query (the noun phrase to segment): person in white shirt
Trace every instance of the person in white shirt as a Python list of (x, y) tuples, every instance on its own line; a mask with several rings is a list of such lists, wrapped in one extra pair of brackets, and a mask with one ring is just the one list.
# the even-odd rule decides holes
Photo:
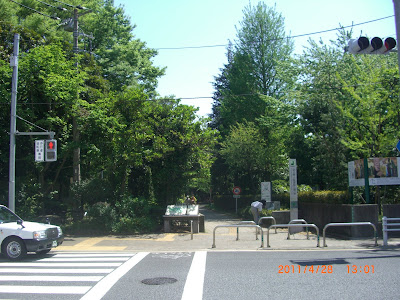
[(266, 205), (266, 201), (264, 200), (260, 200), (262, 201), (255, 201), (251, 203), (251, 211), (253, 215), (254, 219), (254, 221), (258, 226), (259, 217), (260, 219), (260, 214), (259, 214)]

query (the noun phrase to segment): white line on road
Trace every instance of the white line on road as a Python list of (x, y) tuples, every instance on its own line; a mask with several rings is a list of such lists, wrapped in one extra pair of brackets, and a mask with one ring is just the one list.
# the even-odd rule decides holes
[(140, 252), (134, 256), (129, 260), (122, 265), (113, 272), (105, 277), (100, 281), (86, 294), (80, 300), (94, 300), (101, 299), (112, 287), (116, 282), (137, 264), (150, 253), (146, 252)]
[(57, 256), (58, 257), (45, 258), (37, 261), (40, 262), (59, 262), (66, 261), (64, 262), (82, 261), (88, 261), (86, 262), (93, 261), (111, 262), (120, 261), (126, 261), (130, 258), (128, 257), (82, 257), (78, 258), (78, 257), (71, 258), (61, 257), (61, 258)]
[(44, 274), (49, 273), (51, 274), (58, 273), (62, 274), (63, 273), (71, 274), (78, 273), (82, 274), (103, 273), (107, 274), (113, 271), (115, 269), (56, 269), (58, 268), (51, 269), (43, 269), (39, 268), (35, 269), (17, 268), (0, 268), (0, 273), (35, 273)]
[[(20, 275), (18, 276), (14, 275), (12, 276), (8, 275), (6, 276), (0, 276), (0, 282), (7, 281), (14, 282), (14, 283), (19, 281), (46, 282), (96, 282), (101, 280), (104, 276), (75, 276), (77, 275), (71, 276), (28, 276)], [(2, 289), (0, 285), (0, 294)]]
[(17, 286), (14, 285), (10, 286), (1, 286), (1, 293), (8, 293), (29, 294), (33, 294), (31, 293), (38, 294), (84, 294), (92, 287), (88, 286)]
[(122, 263), (83, 263), (85, 262), (77, 263), (41, 263), (35, 262), (37, 263), (17, 263), (19, 264), (12, 263), (8, 263), (0, 264), (0, 267), (34, 267), (38, 268), (43, 267), (117, 267), (123, 264)]
[(122, 253), (118, 252), (112, 253), (90, 253), (72, 252), (57, 252), (56, 255), (57, 258), (66, 257), (112, 257), (128, 257), (128, 259), (134, 255), (136, 254), (134, 253)]
[(205, 251), (197, 251), (194, 256), (186, 281), (182, 297), (181, 300), (202, 300), (203, 291), (204, 277), (205, 273), (207, 252)]

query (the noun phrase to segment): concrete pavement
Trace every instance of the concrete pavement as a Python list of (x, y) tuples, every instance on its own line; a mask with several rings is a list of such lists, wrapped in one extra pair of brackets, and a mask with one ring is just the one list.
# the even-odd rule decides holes
[[(79, 237), (67, 236), (63, 244), (53, 250), (58, 251), (119, 251), (142, 252), (180, 252), (204, 250), (209, 251), (230, 250), (234, 251), (255, 250), (263, 251), (278, 250), (317, 250), (315, 251), (354, 249), (354, 250), (384, 248), (382, 240), (378, 238), (378, 247), (375, 247), (375, 241), (373, 235), (369, 238), (347, 240), (343, 239), (328, 237), (326, 239), (327, 248), (323, 246), (322, 228), (320, 228), (320, 239), (318, 248), (318, 239), (314, 229), (310, 228), (309, 240), (305, 232), (293, 234), (289, 240), (287, 238), (287, 229), (278, 229), (276, 234), (274, 229), (270, 230), (268, 240), (267, 228), (263, 228), (264, 234), (264, 247), (261, 247), (262, 243), (261, 236), (256, 241), (255, 228), (239, 228), (239, 240), (237, 240), (237, 228), (217, 228), (215, 236), (215, 248), (212, 247), (214, 243), (213, 238), (213, 233), (216, 226), (221, 225), (225, 225), (238, 224), (241, 220), (230, 215), (209, 210), (204, 206), (200, 206), (200, 213), (205, 214), (205, 233), (193, 234), (193, 240), (190, 232), (143, 234), (139, 235), (123, 236)], [(390, 238), (388, 248), (400, 248), (400, 238)], [(270, 247), (268, 247), (267, 239)]]

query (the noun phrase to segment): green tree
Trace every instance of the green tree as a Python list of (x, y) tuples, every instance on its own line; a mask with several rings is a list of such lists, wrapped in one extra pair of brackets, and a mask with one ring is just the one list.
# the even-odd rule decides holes
[[(237, 29), (237, 37), (235, 41), (230, 43), (227, 49), (227, 61), (219, 76), (215, 78), (214, 85), (215, 90), (213, 108), (213, 118), (210, 126), (219, 130), (222, 137), (222, 148), (213, 168), (215, 190), (225, 191), (233, 185), (232, 180), (246, 177), (246, 184), (252, 192), (257, 192), (258, 181), (274, 178), (278, 176), (286, 176), (282, 168), (287, 157), (285, 143), (293, 111), (288, 93), (293, 86), (296, 79), (293, 62), (290, 55), (293, 50), (293, 42), (285, 36), (284, 19), (273, 7), (268, 7), (265, 3), (259, 2), (256, 6), (248, 5), (243, 11), (243, 19)], [(258, 131), (261, 135), (263, 147), (266, 149), (262, 160), (255, 160), (251, 162), (253, 167), (234, 168), (233, 156), (227, 155), (233, 147), (226, 144), (238, 130), (242, 131), (250, 124), (252, 130)], [(252, 134), (250, 140), (254, 138), (256, 143), (262, 142)]]
[(344, 116), (344, 125), (341, 129), (342, 141), (349, 150), (353, 158), (372, 157), (383, 157), (393, 155), (393, 149), (398, 139), (399, 115), (400, 107), (399, 103), (398, 72), (397, 59), (395, 54), (375, 56), (362, 55), (358, 58), (347, 54), (346, 61), (347, 70), (351, 70), (352, 77), (340, 74), (337, 75), (341, 85), (341, 90), (346, 101), (342, 101), (337, 104)]
[(252, 193), (256, 193), (258, 189), (258, 183), (261, 182), (269, 161), (267, 146), (263, 137), (254, 123), (250, 122), (246, 123), (238, 123), (236, 126), (232, 127), (230, 133), (222, 143), (220, 153), (225, 160), (229, 167), (231, 172), (235, 175), (233, 184), (240, 184), (245, 189)]
[(234, 43), (230, 43), (227, 52), (228, 62), (222, 70), (220, 75), (216, 77), (214, 85), (215, 89), (213, 110), (214, 116), (214, 126), (218, 128), (225, 134), (231, 125), (244, 120), (253, 121), (264, 113), (267, 105), (260, 95), (265, 95), (284, 100), (285, 91), (292, 82), (284, 74), (282, 66), (287, 64), (293, 49), (293, 42), (285, 36), (284, 19), (280, 13), (276, 12), (275, 8), (269, 7), (264, 2), (259, 2), (256, 6), (248, 5), (243, 11), (244, 16), (237, 30), (237, 38)]
[[(299, 167), (299, 179), (311, 181), (301, 183), (316, 186), (320, 189), (344, 188), (346, 183), (346, 149), (341, 141), (341, 134), (339, 130), (343, 123), (343, 117), (336, 104), (341, 95), (338, 89), (339, 81), (336, 74), (341, 71), (343, 58), (343, 51), (334, 45), (330, 46), (310, 40), (309, 45), (299, 58), (299, 79), (298, 92), (296, 100), (301, 127), (294, 132), (292, 138), (299, 142), (291, 144), (290, 151), (291, 157), (297, 159)], [(305, 148), (309, 154), (303, 155)]]

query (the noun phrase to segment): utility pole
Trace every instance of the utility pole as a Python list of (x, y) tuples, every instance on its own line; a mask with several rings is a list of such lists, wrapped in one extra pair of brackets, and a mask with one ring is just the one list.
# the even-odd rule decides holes
[[(79, 145), (80, 137), (78, 126), (77, 116), (78, 112), (75, 112), (73, 116), (73, 139), (75, 146), (73, 154), (73, 182), (80, 184), (81, 180), (80, 161), (80, 149)], [(75, 54), (77, 73), (78, 71), (78, 60), (77, 55), (79, 51), (78, 40), (79, 35), (78, 18), (78, 8), (74, 7), (73, 26), (73, 53)], [(76, 95), (78, 101), (79, 95), (79, 91), (77, 90)]]
[(10, 131), (10, 148), (9, 171), (9, 194), (8, 196), (9, 204), (8, 208), (14, 212), (15, 210), (15, 160), (16, 146), (15, 142), (16, 132), (16, 117), (17, 119), (16, 111), (17, 97), (18, 75), (18, 67), (19, 45), (19, 41), (20, 37), (19, 34), (14, 34), (14, 44), (13, 55), (11, 58), (10, 64), (13, 68), (12, 80), (11, 101)]
[[(80, 157), (80, 149), (79, 145), (80, 139), (80, 134), (78, 126), (78, 111), (74, 113), (73, 120), (73, 139), (75, 146), (76, 144), (73, 154), (73, 182), (80, 184), (81, 180)], [(86, 10), (81, 15), (92, 12), (92, 10), (88, 10), (84, 7), (80, 6), (71, 6), (74, 8), (73, 15), (73, 52), (75, 56), (77, 72), (79, 72), (78, 67), (78, 58), (77, 56), (79, 52), (78, 37), (79, 39), (79, 28), (78, 21), (79, 17), (78, 10)], [(79, 100), (79, 93), (77, 89), (76, 95), (76, 99)]]

